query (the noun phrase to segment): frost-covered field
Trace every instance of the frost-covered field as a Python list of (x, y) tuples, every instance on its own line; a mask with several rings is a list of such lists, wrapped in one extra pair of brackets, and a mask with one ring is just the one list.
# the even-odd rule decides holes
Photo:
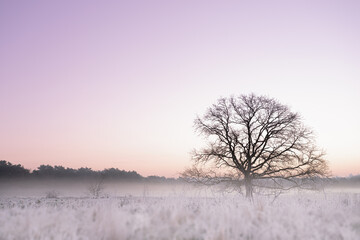
[(238, 195), (207, 194), (169, 194), (165, 196), (153, 196), (146, 194), (135, 196), (109, 196), (102, 198), (57, 196), (57, 198), (35, 197), (8, 197), (1, 194), (0, 203), (0, 239), (151, 239), (352, 239), (356, 240), (360, 239), (360, 193), (348, 193), (332, 192), (327, 194), (321, 193), (297, 193), (282, 195), (273, 202), (271, 197), (255, 197), (254, 203), (250, 203)]

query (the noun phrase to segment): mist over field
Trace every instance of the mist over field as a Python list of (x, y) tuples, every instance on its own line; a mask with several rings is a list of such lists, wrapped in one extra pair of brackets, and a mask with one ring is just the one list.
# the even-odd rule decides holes
[[(47, 179), (43, 180), (35, 179), (25, 180), (20, 179), (16, 180), (2, 180), (0, 184), (0, 197), (46, 197), (46, 194), (50, 192), (55, 192), (58, 197), (90, 197), (88, 198), (95, 197), (89, 189), (99, 183), (100, 179), (87, 179), (83, 180), (63, 179)], [(183, 183), (160, 183), (132, 181), (120, 180), (122, 181), (114, 180), (105, 180), (101, 185), (101, 192), (98, 197), (103, 198), (113, 196), (151, 196), (167, 196), (172, 193), (191, 190), (193, 186)]]
[[(300, 187), (286, 190), (287, 185), (279, 189), (272, 189), (268, 182), (263, 182), (265, 188), (257, 187), (258, 182), (254, 183), (254, 195), (251, 199), (246, 196), (246, 190), (241, 181), (221, 182), (207, 185), (203, 182), (191, 182), (183, 178), (167, 178), (159, 176), (143, 177), (135, 171), (127, 171), (114, 168), (95, 171), (85, 167), (76, 169), (59, 166), (41, 165), (32, 172), (19, 164), (15, 164), (5, 161), (0, 161), (0, 239), (157, 239), (301, 239), (342, 239), (357, 240), (360, 236), (360, 175), (344, 177), (314, 178), (310, 180), (311, 188), (305, 189)], [(291, 181), (301, 180), (296, 178)]]
[[(213, 194), (222, 194), (225, 196), (237, 196), (243, 199), (244, 189), (229, 188), (223, 185), (206, 186), (198, 184), (187, 183), (180, 179), (176, 181), (172, 180), (154, 181), (132, 181), (108, 179), (103, 180), (99, 179), (82, 179), (78, 180), (70, 179), (58, 179), (54, 178), (40, 179), (7, 179), (2, 178), (0, 182), (0, 198), (24, 198), (31, 197), (46, 198), (48, 193), (54, 193), (56, 197), (63, 198), (73, 197), (74, 198), (95, 198), (122, 197), (126, 196), (143, 197), (155, 197), (184, 196), (195, 197), (204, 195), (209, 197)], [(285, 195), (300, 194), (305, 192), (309, 195), (320, 193), (343, 193), (356, 194), (360, 193), (360, 183), (359, 179), (343, 178), (333, 178), (321, 186), (318, 190), (310, 191), (298, 189), (280, 192)], [(100, 183), (101, 188), (98, 196), (94, 196), (91, 192), (90, 188)], [(268, 195), (275, 197), (271, 195), (269, 190), (264, 189), (257, 192), (261, 195)]]
[(0, 181), (0, 239), (193, 239), (335, 239), (360, 239), (360, 186), (358, 182), (340, 186), (327, 187), (320, 191), (292, 191), (277, 196), (257, 193), (252, 203), (238, 192), (225, 192), (223, 188), (199, 186), (182, 182), (163, 183), (105, 181), (97, 197), (89, 190), (98, 180), (77, 181), (71, 180), (12, 180)]
[[(66, 191), (66, 184), (62, 185), (35, 186), (31, 192), (15, 197), (16, 193), (12, 192), (12, 197), (2, 195), (0, 202), (1, 208), (0, 212), (1, 220), (0, 239), (157, 239), (358, 239), (360, 232), (360, 192), (338, 192), (294, 193), (280, 196), (274, 201), (272, 196), (262, 196), (255, 198), (254, 203), (249, 202), (243, 197), (235, 194), (224, 194), (206, 189), (194, 189), (190, 192), (189, 187), (179, 186), (166, 186), (135, 184), (127, 184), (105, 188), (104, 194), (98, 198), (93, 198), (86, 193), (86, 188), (80, 187), (87, 185), (83, 183)], [(56, 190), (56, 194), (48, 196), (50, 187)]]

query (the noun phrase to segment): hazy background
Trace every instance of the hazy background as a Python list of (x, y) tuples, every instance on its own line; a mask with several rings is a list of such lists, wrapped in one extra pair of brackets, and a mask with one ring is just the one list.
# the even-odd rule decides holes
[(188, 165), (192, 148), (201, 146), (203, 140), (195, 134), (192, 125), (197, 114), (201, 114), (219, 97), (253, 92), (276, 98), (302, 115), (305, 123), (316, 132), (319, 146), (325, 149), (334, 175), (360, 174), (359, 110), (360, 96), (360, 1), (333, 1), (138, 1), (19, 1), (1, 0), (0, 7), (0, 158), (33, 169), (42, 164), (59, 165), (76, 168), (87, 166), (97, 170), (112, 167), (136, 171), (143, 175), (162, 175), (173, 178)]

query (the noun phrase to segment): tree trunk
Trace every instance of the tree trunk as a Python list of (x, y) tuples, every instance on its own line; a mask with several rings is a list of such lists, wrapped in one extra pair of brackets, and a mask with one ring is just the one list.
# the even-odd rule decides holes
[(246, 198), (247, 198), (251, 200), (253, 199), (253, 190), (252, 181), (250, 177), (248, 176), (245, 177), (245, 182)]

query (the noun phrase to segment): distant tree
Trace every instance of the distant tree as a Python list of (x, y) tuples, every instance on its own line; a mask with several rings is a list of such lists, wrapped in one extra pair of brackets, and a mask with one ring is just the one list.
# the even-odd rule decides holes
[(0, 160), (0, 177), (22, 177), (27, 176), (30, 174), (30, 170), (26, 169), (21, 165), (20, 164), (14, 165), (4, 160)]
[(155, 182), (159, 183), (167, 181), (174, 181), (169, 179), (168, 179), (163, 176), (157, 176), (154, 175), (146, 177), (146, 180), (150, 182)]
[(246, 196), (252, 198), (254, 188), (268, 185), (269, 187), (282, 189), (300, 186), (301, 180), (328, 175), (327, 163), (324, 159), (324, 153), (316, 147), (313, 133), (302, 122), (299, 114), (293, 112), (286, 106), (271, 98), (252, 95), (242, 95), (237, 97), (221, 98), (206, 111), (205, 115), (196, 118), (195, 123), (196, 130), (206, 138), (208, 145), (199, 151), (195, 150), (193, 154), (193, 167), (184, 171), (182, 177), (190, 181), (196, 181), (211, 184), (228, 181), (238, 183), (242, 186), (245, 186)]
[(32, 172), (32, 173), (34, 176), (43, 177), (48, 177), (55, 176), (55, 172), (54, 167), (53, 167), (49, 165), (40, 165), (37, 169)]
[(105, 177), (106, 178), (114, 178), (128, 180), (138, 180), (142, 179), (142, 176), (136, 172), (134, 171), (128, 171), (120, 170), (116, 168), (110, 168), (108, 169), (103, 169), (105, 170), (101, 171), (101, 175)]
[(84, 167), (86, 168), (79, 168), (76, 172), (77, 176), (81, 177), (82, 178), (90, 177), (94, 177), (100, 174), (98, 174), (98, 173), (94, 171), (90, 168)]
[(88, 190), (91, 196), (95, 198), (101, 197), (100, 196), (105, 188), (104, 185), (104, 176), (102, 175), (100, 175), (97, 181), (92, 183), (88, 188)]

